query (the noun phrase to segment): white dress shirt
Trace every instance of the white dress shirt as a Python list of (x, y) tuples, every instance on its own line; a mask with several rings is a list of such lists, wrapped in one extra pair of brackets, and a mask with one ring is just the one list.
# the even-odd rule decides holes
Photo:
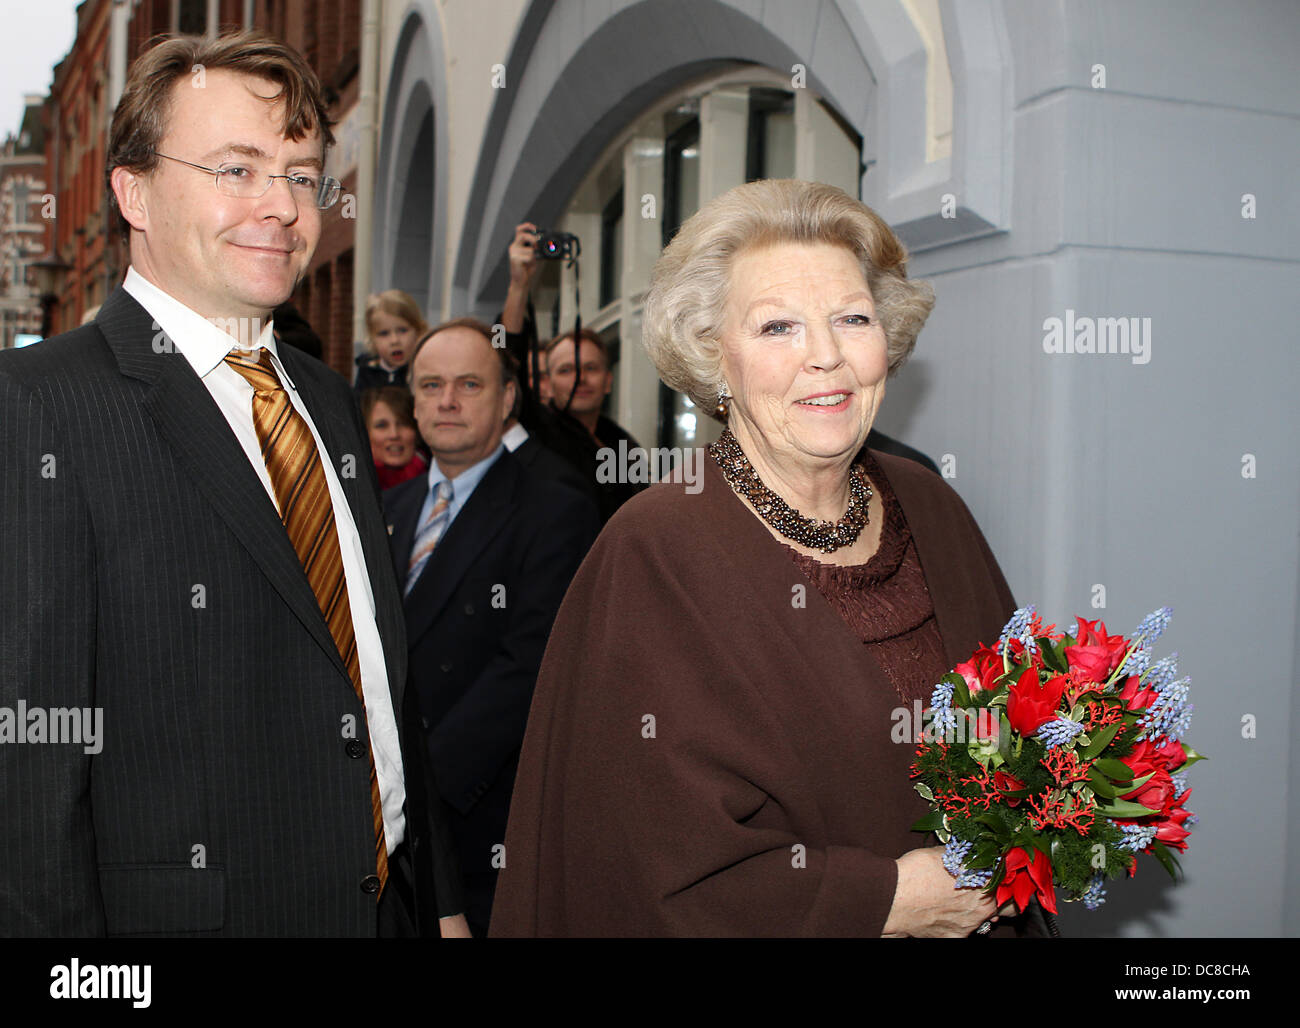
[[(233, 347), (250, 352), (265, 347), (291, 403), (311, 431), (320, 455), (333, 508), (354, 628), (371, 745), (382, 803), (386, 844), (391, 854), (405, 837), (404, 798), (404, 773), (384, 654), (376, 618), (374, 598), (360, 537), (334, 465), (339, 454), (329, 454), (290, 376), (280, 362), (270, 321), (265, 324), (231, 325), (244, 339), (238, 339), (169, 295), (129, 267), (123, 286), (155, 320), (155, 333), (160, 329), (189, 363), (218, 406), (278, 512), (278, 502), (261, 451), (252, 413), (253, 386), (223, 360)], [(365, 459), (369, 459), (367, 440), (361, 440)]]

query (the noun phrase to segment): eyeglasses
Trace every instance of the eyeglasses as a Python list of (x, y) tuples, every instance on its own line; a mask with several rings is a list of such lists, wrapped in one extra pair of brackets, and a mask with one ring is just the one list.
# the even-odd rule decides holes
[(213, 175), (216, 188), (221, 194), (241, 198), (259, 198), (267, 193), (274, 179), (282, 178), (287, 181), (295, 198), (301, 202), (308, 202), (322, 210), (331, 208), (339, 198), (342, 187), (338, 180), (329, 176), (301, 173), (281, 175), (268, 173), (265, 169), (245, 164), (224, 164), (217, 168), (206, 167), (152, 150), (155, 155)]

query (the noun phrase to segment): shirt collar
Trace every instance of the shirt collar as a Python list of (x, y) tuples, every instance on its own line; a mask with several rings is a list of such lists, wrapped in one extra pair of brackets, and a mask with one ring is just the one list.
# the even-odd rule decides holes
[(296, 388), (279, 359), (271, 319), (259, 324), (258, 319), (210, 319), (200, 315), (147, 279), (132, 267), (128, 268), (122, 287), (138, 301), (153, 318), (156, 331), (161, 331), (175, 349), (183, 355), (201, 379), (220, 366), (232, 348), (250, 351), (263, 347), (270, 352), (274, 366), (283, 384)]
[(521, 423), (517, 422), (503, 434), (502, 443), (509, 452), (516, 452), (531, 436)]
[[(504, 445), (500, 445), (486, 458), (460, 473), (452, 480), (453, 490), (453, 503), (458, 504), (468, 498), (493, 464), (505, 450)], [(440, 468), (435, 457), (430, 463), (428, 478), (430, 492), (435, 491), (439, 483), (447, 478)]]

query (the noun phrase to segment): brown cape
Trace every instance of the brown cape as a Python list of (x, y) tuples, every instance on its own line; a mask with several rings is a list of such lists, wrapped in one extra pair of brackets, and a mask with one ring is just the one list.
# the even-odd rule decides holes
[[(891, 741), (901, 702), (881, 668), (706, 457), (702, 491), (692, 496), (682, 484), (661, 483), (626, 504), (603, 532), (571, 585), (553, 629), (538, 680), (515, 787), (491, 927), (493, 936), (879, 936), (891, 906), (897, 878), (895, 858), (926, 841), (909, 827), (928, 810), (908, 780), (914, 745)], [(950, 668), (996, 637), (1015, 605), (997, 563), (964, 503), (942, 479), (912, 462), (873, 451), (902, 508), (915, 540)]]

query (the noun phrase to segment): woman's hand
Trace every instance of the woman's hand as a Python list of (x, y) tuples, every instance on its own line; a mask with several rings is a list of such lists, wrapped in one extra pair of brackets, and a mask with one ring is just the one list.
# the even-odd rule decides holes
[(926, 847), (909, 851), (897, 860), (898, 878), (894, 900), (882, 934), (886, 937), (920, 936), (933, 937), (965, 937), (986, 920), (995, 921), (998, 911), (995, 900), (979, 888), (954, 888), (954, 879), (942, 865), (943, 847)]
[(439, 925), (441, 938), (472, 938), (471, 932), (464, 914), (457, 915), (440, 918)]

